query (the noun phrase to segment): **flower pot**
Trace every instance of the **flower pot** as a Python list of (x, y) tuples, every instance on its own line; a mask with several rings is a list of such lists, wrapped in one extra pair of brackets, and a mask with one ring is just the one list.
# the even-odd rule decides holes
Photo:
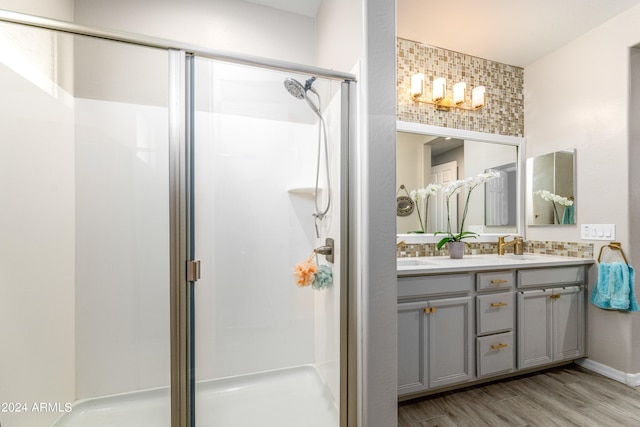
[(464, 254), (465, 244), (466, 243), (459, 241), (461, 242), (449, 242), (448, 244), (448, 248), (450, 256), (450, 258), (457, 259), (462, 259)]

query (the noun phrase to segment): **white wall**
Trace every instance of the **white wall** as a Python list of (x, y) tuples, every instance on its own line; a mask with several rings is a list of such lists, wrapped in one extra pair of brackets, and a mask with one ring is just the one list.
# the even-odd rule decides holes
[[(567, 148), (577, 148), (577, 173), (576, 217), (579, 223), (614, 223), (616, 227), (616, 238), (631, 257), (631, 262), (638, 258), (638, 243), (630, 239), (631, 225), (639, 226), (630, 220), (630, 194), (630, 185), (638, 184), (629, 181), (631, 165), (635, 168), (638, 158), (630, 158), (629, 123), (629, 84), (630, 48), (640, 42), (640, 7), (634, 7), (536, 62), (525, 69), (525, 125), (527, 141), (527, 157)], [(637, 315), (600, 310), (589, 304), (588, 313), (588, 354), (590, 359), (624, 372), (635, 373), (640, 372), (640, 346), (637, 337), (639, 333)], [(527, 240), (580, 241), (579, 225), (556, 227), (527, 227)], [(590, 278), (592, 289), (597, 271), (593, 267)], [(595, 242), (595, 255), (599, 252), (600, 244)]]
[(364, 2), (364, 57), (359, 88), (359, 155), (361, 202), (358, 220), (359, 243), (358, 272), (360, 276), (362, 325), (362, 356), (361, 425), (371, 427), (392, 427), (397, 425), (397, 320), (396, 307), (397, 303), (395, 253), (395, 183), (396, 179), (395, 162), (396, 87), (395, 76), (395, 3), (387, 0), (369, 0)]
[(0, 9), (27, 14), (67, 21), (73, 21), (73, 13), (75, 0), (0, 0)]
[(316, 16), (316, 47), (317, 52), (316, 65), (326, 68), (344, 71), (352, 71), (364, 54), (363, 33), (363, 0), (322, 0)]
[[(640, 113), (640, 52), (637, 47), (630, 51), (631, 57), (631, 69), (630, 84), (631, 88), (630, 113), (630, 117), (637, 117)], [(640, 211), (640, 170), (639, 168), (630, 166), (630, 211), (634, 213)], [(636, 120), (630, 120), (630, 146), (629, 153), (630, 165), (633, 165), (635, 160), (640, 159), (640, 121)], [(636, 242), (640, 242), (640, 216), (632, 214), (630, 217), (630, 237), (631, 246), (630, 256), (636, 259), (640, 258), (640, 245)], [(640, 316), (635, 315), (632, 321), (632, 330), (636, 332), (632, 334), (631, 349), (640, 349)], [(640, 357), (636, 357), (637, 351), (631, 359), (630, 372), (640, 372)]]
[(315, 64), (315, 19), (239, 0), (109, 0), (81, 0), (75, 4), (75, 23), (85, 25), (96, 26), (179, 41), (216, 49), (313, 65)]

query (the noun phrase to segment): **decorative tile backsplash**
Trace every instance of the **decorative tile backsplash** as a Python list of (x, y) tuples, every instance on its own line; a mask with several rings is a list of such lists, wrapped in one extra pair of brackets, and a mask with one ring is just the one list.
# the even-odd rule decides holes
[[(524, 253), (540, 254), (560, 256), (567, 256), (592, 259), (594, 256), (594, 245), (591, 243), (540, 241), (524, 241)], [(440, 251), (436, 250), (437, 243), (415, 244), (409, 244), (403, 243), (397, 247), (397, 257), (438, 256), (449, 256), (446, 246)], [(465, 247), (465, 255), (476, 254), (498, 254), (498, 246), (497, 242), (487, 243), (475, 243), (469, 242), (470, 246)], [(506, 252), (512, 252), (514, 248), (507, 248)]]
[[(398, 38), (397, 45), (397, 120), (467, 130), (513, 136), (524, 136), (523, 96), (524, 74), (523, 68), (503, 64), (452, 51)], [(453, 84), (462, 81), (466, 82), (468, 91), (473, 87), (486, 86), (486, 106), (477, 111), (468, 111), (453, 109), (448, 112), (436, 110), (433, 105), (414, 102), (410, 97), (411, 77), (417, 73), (424, 73), (425, 79), (426, 91), (430, 93), (431, 83), (435, 77), (445, 77), (450, 91)]]

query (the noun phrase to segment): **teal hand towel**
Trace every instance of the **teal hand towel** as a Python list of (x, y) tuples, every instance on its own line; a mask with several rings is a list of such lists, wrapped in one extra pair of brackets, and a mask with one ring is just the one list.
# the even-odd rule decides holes
[(572, 206), (566, 206), (563, 213), (562, 224), (574, 224), (574, 207)]
[(640, 311), (635, 297), (634, 282), (634, 269), (626, 263), (618, 262), (612, 263), (600, 263), (598, 271), (598, 277), (596, 285), (593, 290), (590, 301), (596, 306), (605, 309), (632, 311)]

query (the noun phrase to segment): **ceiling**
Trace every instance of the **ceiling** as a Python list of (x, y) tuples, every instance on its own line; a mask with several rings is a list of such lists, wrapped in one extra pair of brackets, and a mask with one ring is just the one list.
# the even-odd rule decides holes
[[(396, 0), (397, 16), (397, 36), (403, 38), (511, 65), (525, 67), (636, 4), (640, 4), (640, 0), (481, 0)], [(246, 0), (251, 2), (315, 18), (321, 0)]]
[(631, 7), (640, 4), (640, 0), (454, 0), (447, 1), (428, 0), (397, 0), (397, 36), (403, 38), (510, 65), (525, 67)]
[(319, 6), (322, 0), (245, 0), (248, 2), (270, 7), (294, 13), (301, 15), (315, 18)]

